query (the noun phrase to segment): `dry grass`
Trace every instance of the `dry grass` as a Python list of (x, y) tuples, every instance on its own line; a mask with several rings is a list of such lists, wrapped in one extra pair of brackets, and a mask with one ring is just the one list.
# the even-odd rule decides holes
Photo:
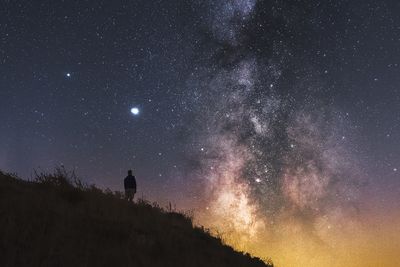
[(53, 174), (36, 173), (34, 181), (29, 182), (21, 180), (12, 175), (0, 173), (0, 266), (164, 266), (219, 266), (269, 266), (257, 258), (253, 258), (249, 255), (234, 251), (231, 247), (224, 245), (221, 239), (212, 236), (202, 229), (193, 226), (191, 218), (183, 214), (166, 210), (142, 200), (135, 204), (125, 201), (121, 193), (101, 190), (93, 186), (88, 186), (81, 183), (74, 173), (69, 173), (60, 167)]

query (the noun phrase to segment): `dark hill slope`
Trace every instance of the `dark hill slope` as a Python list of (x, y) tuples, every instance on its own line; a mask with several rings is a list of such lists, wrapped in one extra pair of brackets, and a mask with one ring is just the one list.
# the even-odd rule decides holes
[(105, 193), (93, 187), (71, 186), (64, 177), (55, 175), (41, 176), (41, 182), (31, 182), (23, 181), (0, 172), (0, 266), (116, 266), (189, 266), (219, 267), (230, 266), (267, 266), (260, 260), (235, 251), (230, 247), (222, 244), (221, 240), (211, 236), (199, 228), (193, 227), (190, 219), (179, 213), (168, 212), (142, 201), (137, 204), (131, 204), (111, 192)]

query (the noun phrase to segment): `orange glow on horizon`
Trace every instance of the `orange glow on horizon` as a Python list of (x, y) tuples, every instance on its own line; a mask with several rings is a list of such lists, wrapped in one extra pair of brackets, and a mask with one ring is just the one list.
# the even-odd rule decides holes
[[(199, 216), (197, 222), (210, 228), (212, 232), (223, 238), (225, 242), (239, 250), (248, 252), (255, 256), (265, 259), (271, 258), (276, 267), (296, 267), (300, 266), (317, 267), (337, 267), (341, 266), (352, 267), (366, 267), (373, 266), (396, 267), (400, 266), (400, 258), (398, 253), (400, 249), (400, 213), (387, 218), (362, 220), (344, 221), (343, 225), (328, 224), (328, 220), (321, 219), (316, 228), (317, 233), (309, 233), (304, 225), (288, 218), (281, 218), (281, 225), (275, 225), (262, 223), (254, 225), (254, 229), (247, 233), (243, 230), (250, 225), (243, 224), (238, 231), (234, 231), (228, 221), (233, 218), (225, 218), (222, 224), (217, 217)], [(239, 215), (238, 222), (242, 220)]]

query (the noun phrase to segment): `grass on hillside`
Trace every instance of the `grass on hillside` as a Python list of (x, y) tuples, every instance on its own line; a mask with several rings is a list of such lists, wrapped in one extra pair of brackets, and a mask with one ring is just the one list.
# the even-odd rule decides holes
[(221, 239), (211, 236), (205, 229), (193, 226), (191, 218), (183, 214), (161, 208), (157, 205), (141, 200), (134, 204), (124, 200), (122, 193), (101, 190), (93, 186), (84, 185), (74, 174), (59, 168), (53, 174), (35, 173), (34, 181), (24, 181), (13, 175), (0, 173), (0, 266), (147, 266), (203, 266), (207, 267), (242, 266), (273, 266), (271, 262), (267, 263), (243, 253), (235, 251), (223, 243)]

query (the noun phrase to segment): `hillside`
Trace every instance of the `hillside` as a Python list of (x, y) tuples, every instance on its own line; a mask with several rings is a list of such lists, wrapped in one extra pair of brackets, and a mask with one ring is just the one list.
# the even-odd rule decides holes
[(83, 186), (79, 181), (74, 183), (64, 177), (69, 174), (58, 170), (54, 175), (38, 174), (35, 182), (23, 181), (12, 175), (0, 173), (0, 266), (145, 266), (219, 266), (252, 266), (256, 267), (269, 266), (257, 258), (235, 251), (230, 247), (223, 244), (221, 240), (210, 235), (205, 231), (192, 225), (191, 219), (179, 213), (167, 211), (143, 201), (133, 204), (121, 199), (121, 194), (102, 191), (94, 187)]

